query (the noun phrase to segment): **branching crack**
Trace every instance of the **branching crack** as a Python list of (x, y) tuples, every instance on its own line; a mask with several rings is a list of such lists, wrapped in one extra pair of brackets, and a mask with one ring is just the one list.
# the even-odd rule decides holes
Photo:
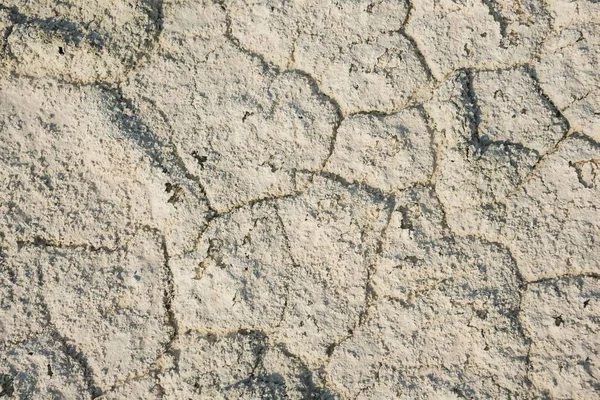
[(90, 365), (87, 356), (73, 344), (69, 338), (63, 336), (56, 331), (50, 336), (57, 342), (61, 343), (64, 353), (76, 362), (82, 368), (88, 391), (93, 399), (99, 398), (104, 394), (102, 390), (95, 382), (93, 370)]
[(171, 268), (169, 264), (170, 258), (166, 240), (166, 236), (162, 236), (161, 246), (164, 262), (165, 283), (163, 303), (167, 317), (167, 322), (171, 329), (169, 340), (165, 347), (166, 348), (166, 352), (172, 355), (175, 361), (175, 368), (179, 369), (179, 352), (174, 349), (174, 345), (179, 337), (179, 325), (176, 314), (173, 307), (173, 300), (175, 297), (175, 289), (174, 276)]
[(67, 250), (80, 250), (92, 252), (97, 252), (112, 253), (124, 250), (127, 248), (127, 243), (121, 245), (116, 247), (96, 246), (84, 243), (64, 243), (58, 242), (38, 236), (35, 236), (32, 241), (17, 241), (17, 248), (20, 249), (27, 246), (42, 248), (69, 249)]
[[(172, 135), (165, 141), (158, 135), (138, 117), (139, 111), (132, 100), (128, 99), (123, 93), (120, 87), (114, 88), (107, 85), (100, 85), (101, 89), (116, 99), (114, 118), (124, 135), (138, 145), (157, 166), (172, 179), (179, 181), (180, 186), (187, 187), (192, 194), (199, 200), (205, 203), (210, 213), (216, 214), (216, 210), (211, 205), (205, 189), (199, 178), (190, 173), (172, 141)], [(153, 104), (157, 113), (161, 116), (172, 134), (173, 130), (166, 115), (157, 107)], [(195, 188), (199, 189), (200, 197), (196, 192)]]
[(600, 279), (600, 273), (592, 272), (585, 272), (583, 273), (570, 273), (558, 275), (551, 277), (546, 277), (530, 281), (525, 281), (526, 285), (541, 284), (553, 282), (559, 280), (568, 280), (584, 278), (595, 279)]
[(465, 114), (468, 119), (471, 132), (471, 139), (470, 144), (476, 148), (474, 149), (480, 149), (481, 145), (480, 129), (481, 119), (481, 110), (477, 100), (477, 96), (473, 86), (474, 82), (474, 75), (473, 71), (469, 69), (466, 69), (460, 72), (463, 83), (462, 100), (465, 110)]
[[(507, 36), (507, 32), (508, 22), (506, 18), (501, 14), (493, 0), (482, 0), (482, 2), (488, 9), (490, 14), (499, 26), (501, 35), (504, 40)], [(506, 48), (509, 47), (505, 44), (502, 44), (502, 47)]]

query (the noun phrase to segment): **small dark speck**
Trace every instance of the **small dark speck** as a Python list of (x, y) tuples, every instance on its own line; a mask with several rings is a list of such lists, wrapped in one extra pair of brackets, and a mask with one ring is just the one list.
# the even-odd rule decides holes
[(175, 185), (174, 187), (173, 185), (173, 193), (172, 195), (167, 202), (171, 204), (173, 204), (179, 201), (183, 194), (183, 190), (179, 185)]
[(458, 398), (467, 398), (464, 394), (459, 388), (456, 387), (451, 390)]
[(48, 376), (52, 377), (53, 376), (53, 372), (50, 364), (47, 365), (47, 370)]
[(197, 161), (200, 166), (203, 167), (205, 162), (208, 160), (208, 157), (203, 155), (198, 154), (198, 152), (197, 151), (193, 151), (191, 154), (193, 158)]
[(556, 316), (558, 317), (554, 317), (555, 322), (554, 322), (557, 327), (561, 325), (562, 324), (563, 326), (565, 322), (564, 321), (562, 317), (563, 316)]
[(172, 204), (176, 202), (182, 197), (183, 193), (183, 189), (177, 184), (172, 184), (168, 182), (165, 185), (165, 191), (168, 193), (172, 193), (171, 197), (169, 198), (168, 203)]
[(254, 113), (250, 112), (245, 112), (242, 118), (242, 122), (245, 122), (248, 117), (254, 115)]
[(583, 306), (585, 308), (589, 305), (590, 301), (590, 299), (588, 299), (584, 301)]
[(65, 54), (64, 50), (62, 46), (59, 46), (58, 51), (60, 55), (64, 55)]
[(335, 349), (337, 345), (336, 343), (332, 343), (327, 347), (326, 352), (327, 356), (331, 356), (335, 350)]

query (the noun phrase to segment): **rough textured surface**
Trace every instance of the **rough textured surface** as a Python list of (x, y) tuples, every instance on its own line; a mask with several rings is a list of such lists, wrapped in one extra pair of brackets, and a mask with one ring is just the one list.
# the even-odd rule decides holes
[(322, 399), (599, 398), (600, 385), (600, 2), (592, 0), (507, 1), (299, 0), (150, 0), (54, 1), (0, 0), (0, 397), (23, 399)]

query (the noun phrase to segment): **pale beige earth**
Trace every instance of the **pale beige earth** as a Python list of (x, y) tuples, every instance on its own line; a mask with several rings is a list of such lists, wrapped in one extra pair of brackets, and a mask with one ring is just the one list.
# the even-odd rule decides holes
[(0, 0), (0, 399), (594, 399), (600, 397), (600, 4), (597, 0), (60, 0)]

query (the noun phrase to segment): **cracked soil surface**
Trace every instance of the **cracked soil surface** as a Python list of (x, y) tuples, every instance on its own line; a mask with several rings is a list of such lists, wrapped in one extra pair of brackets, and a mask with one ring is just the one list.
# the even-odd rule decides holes
[(0, 399), (600, 399), (600, 3), (596, 0), (98, 0), (0, 0)]

